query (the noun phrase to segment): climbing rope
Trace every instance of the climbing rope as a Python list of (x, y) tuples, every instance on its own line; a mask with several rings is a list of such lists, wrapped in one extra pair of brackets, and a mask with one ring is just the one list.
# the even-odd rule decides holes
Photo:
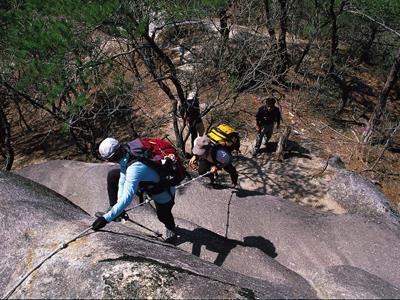
[[(61, 243), (56, 250), (55, 250), (44, 258), (38, 263), (18, 281), (10, 290), (10, 291), (3, 296), (2, 299), (8, 299), (13, 293), (26, 279), (26, 278), (36, 270), (46, 261), (63, 249), (64, 249), (72, 242), (76, 240), (93, 228), (90, 226), (83, 231), (72, 238), (69, 241)], [(192, 179), (180, 185), (176, 186), (176, 189), (181, 188), (186, 185), (207, 175), (211, 173), (211, 171), (206, 172), (206, 173)], [(152, 199), (146, 195), (145, 194), (146, 199), (145, 201), (141, 203), (126, 210), (126, 212), (136, 208), (152, 201)]]
[(188, 184), (193, 182), (194, 181), (206, 176), (212, 173), (210, 172), (212, 171), (209, 171), (205, 173), (188, 181), (183, 183), (184, 184), (181, 184), (177, 186), (176, 185), (176, 189), (182, 188), (184, 186)]
[(73, 238), (66, 242), (61, 243), (58, 247), (58, 248), (48, 255), (38, 263), (28, 272), (10, 289), (10, 291), (3, 296), (2, 299), (8, 299), (17, 288), (24, 282), (26, 278), (42, 265), (42, 264), (53, 256), (61, 250), (65, 248), (72, 242), (79, 238), (88, 231), (93, 228), (90, 226), (80, 233), (73, 237)]

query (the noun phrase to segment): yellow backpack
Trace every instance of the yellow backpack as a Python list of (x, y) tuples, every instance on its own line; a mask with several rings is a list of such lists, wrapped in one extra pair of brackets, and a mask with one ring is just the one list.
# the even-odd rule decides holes
[(231, 151), (234, 150), (239, 150), (240, 146), (240, 143), (239, 132), (229, 125), (225, 123), (222, 123), (217, 126), (211, 129), (211, 130), (207, 135), (210, 139), (212, 144), (221, 146)]

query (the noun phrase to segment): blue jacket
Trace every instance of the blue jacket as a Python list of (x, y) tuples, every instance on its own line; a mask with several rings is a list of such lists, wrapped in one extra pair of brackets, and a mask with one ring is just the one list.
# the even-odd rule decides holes
[[(160, 181), (160, 178), (156, 171), (149, 167), (143, 163), (138, 161), (128, 166), (129, 154), (119, 161), (120, 169), (120, 176), (118, 186), (118, 202), (113, 206), (111, 210), (104, 215), (107, 222), (110, 222), (122, 213), (124, 209), (126, 209), (132, 201), (139, 188), (139, 183), (143, 181), (152, 182), (156, 183)], [(167, 203), (172, 200), (175, 194), (176, 187), (170, 187), (170, 194), (166, 191), (159, 194), (155, 194), (150, 197), (159, 204)]]

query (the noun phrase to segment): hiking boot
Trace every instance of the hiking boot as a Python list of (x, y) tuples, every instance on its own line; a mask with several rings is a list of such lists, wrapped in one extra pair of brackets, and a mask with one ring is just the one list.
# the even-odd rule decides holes
[(167, 243), (174, 244), (177, 238), (177, 235), (175, 230), (171, 230), (167, 228), (166, 231), (166, 235), (165, 233), (166, 237), (165, 240)]
[(235, 189), (239, 187), (238, 183), (237, 182), (235, 183), (231, 183), (231, 184), (230, 188)]

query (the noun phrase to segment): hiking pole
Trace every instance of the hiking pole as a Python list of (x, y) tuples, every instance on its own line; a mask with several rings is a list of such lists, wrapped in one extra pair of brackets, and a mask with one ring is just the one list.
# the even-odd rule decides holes
[[(192, 182), (208, 175), (211, 174), (211, 171), (209, 171), (205, 173), (186, 182), (180, 185), (176, 186), (176, 189), (180, 188)], [(149, 203), (154, 200), (152, 199), (146, 195), (145, 194), (146, 199), (145, 201), (139, 204), (125, 210), (125, 213), (136, 208), (148, 203)]]
[(205, 173), (201, 175), (200, 175), (197, 177), (193, 178), (190, 180), (184, 183), (177, 186), (176, 185), (176, 189), (180, 188), (188, 184), (193, 182), (194, 181), (206, 176), (212, 173), (210, 172), (212, 171), (209, 171)]
[(136, 222), (128, 217), (127, 219), (126, 217), (126, 220), (134, 224), (151, 232), (157, 237), (162, 237), (162, 234), (157, 231), (151, 229), (137, 222)]
[(58, 248), (48, 255), (38, 263), (28, 272), (13, 286), (9, 292), (2, 297), (2, 299), (8, 299), (17, 288), (24, 282), (26, 278), (42, 265), (42, 264), (53, 256), (61, 250), (65, 248), (72, 242), (79, 238), (84, 234), (93, 228), (90, 226), (80, 233), (68, 241), (66, 242), (61, 243)]
[(152, 199), (148, 197), (146, 196), (148, 195), (145, 195), (146, 199), (145, 201), (128, 209), (124, 211), (127, 212), (143, 205), (148, 203), (152, 201)]

